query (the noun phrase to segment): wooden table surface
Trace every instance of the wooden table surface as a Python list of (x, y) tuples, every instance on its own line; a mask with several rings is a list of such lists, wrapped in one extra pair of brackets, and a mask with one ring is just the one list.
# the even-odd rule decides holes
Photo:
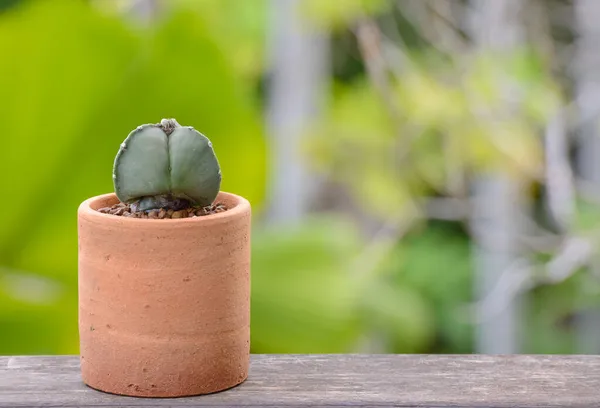
[(186, 398), (162, 399), (146, 399), (111, 395), (90, 389), (81, 382), (78, 356), (12, 356), (0, 357), (0, 407), (182, 407), (206, 406), (283, 407), (386, 406), (409, 407), (600, 407), (600, 356), (553, 356), (421, 355), (252, 355), (250, 376), (246, 382), (230, 390), (210, 395)]

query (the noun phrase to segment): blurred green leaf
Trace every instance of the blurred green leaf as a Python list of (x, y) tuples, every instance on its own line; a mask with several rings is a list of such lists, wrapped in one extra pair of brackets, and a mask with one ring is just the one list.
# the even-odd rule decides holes
[(356, 232), (345, 222), (326, 218), (307, 221), (297, 228), (283, 229), (276, 228), (260, 229), (253, 232), (252, 273), (252, 347), (254, 352), (293, 353), (342, 352), (351, 349), (359, 333), (356, 316), (358, 289), (348, 274), (348, 261), (360, 248), (360, 242)]
[(468, 238), (452, 224), (431, 222), (429, 226), (421, 231), (416, 231), (402, 241), (388, 264), (389, 274), (393, 276), (399, 286), (411, 288), (423, 296), (435, 311), (435, 326), (438, 332), (436, 336), (440, 342), (437, 346), (439, 352), (462, 352), (467, 353), (472, 351), (472, 326), (459, 319), (457, 313), (461, 307), (472, 301), (472, 267), (470, 263), (470, 246)]
[(28, 354), (60, 354), (73, 353), (78, 347), (78, 338), (77, 327), (72, 324), (77, 321), (77, 311), (71, 306), (76, 302), (77, 294), (66, 286), (56, 281), (42, 276), (4, 268), (0, 268), (0, 352), (5, 355)]
[(428, 351), (435, 339), (435, 311), (430, 301), (424, 296), (422, 292), (410, 286), (402, 285), (392, 281), (379, 281), (370, 284), (364, 298), (363, 323), (366, 328), (365, 332), (373, 332), (374, 339), (382, 341), (390, 352), (399, 353), (422, 353)]
[[(11, 198), (12, 210), (0, 215), (0, 265), (53, 279), (65, 288), (66, 295), (45, 306), (39, 306), (36, 316), (45, 316), (51, 309), (61, 323), (39, 325), (37, 336), (50, 336), (48, 341), (36, 343), (44, 352), (75, 351), (76, 324), (77, 238), (76, 211), (80, 202), (91, 196), (112, 191), (112, 164), (119, 145), (131, 129), (143, 123), (157, 122), (163, 117), (175, 117), (181, 124), (194, 126), (212, 140), (223, 171), (223, 189), (246, 196), (259, 214), (265, 189), (265, 148), (260, 121), (235, 72), (207, 28), (201, 14), (175, 9), (167, 19), (146, 29), (134, 29), (118, 18), (100, 12), (82, 2), (62, 1), (37, 1), (0, 16), (0, 52), (7, 56), (0, 65), (0, 84), (4, 97), (0, 101), (0, 116), (5, 130), (4, 147), (0, 155), (0, 167), (6, 175), (2, 188), (5, 196)], [(0, 330), (11, 327), (10, 340), (31, 336), (27, 325), (13, 325), (18, 318), (12, 314), (1, 317)], [(0, 338), (0, 347), (22, 352), (37, 352), (33, 345), (15, 343), (9, 347), (7, 341)]]
[(464, 92), (454, 84), (450, 83), (447, 84), (431, 75), (426, 69), (408, 70), (400, 80), (395, 93), (400, 104), (402, 114), (407, 122), (426, 129), (435, 128), (446, 130), (457, 122), (464, 121), (469, 114)]
[(432, 318), (426, 302), (412, 289), (391, 284), (376, 273), (366, 275), (361, 271), (354, 271), (356, 257), (360, 255), (363, 245), (356, 230), (347, 221), (330, 216), (308, 219), (300, 226), (288, 229), (270, 228), (253, 232), (252, 291), (252, 352), (293, 353), (317, 353), (354, 352), (365, 334), (382, 335), (396, 343), (400, 350), (405, 352), (423, 349), (430, 339), (432, 332)]
[[(582, 285), (585, 281), (585, 277), (580, 272), (560, 284), (554, 285), (540, 286), (531, 291), (525, 300), (525, 309), (524, 323), (528, 328), (529, 335), (524, 337), (523, 352), (528, 353), (557, 354), (568, 354), (576, 350), (576, 319), (583, 301)], [(598, 299), (598, 293), (594, 293), (593, 299)]]
[(576, 205), (576, 210), (574, 213), (574, 228), (579, 231), (584, 232), (592, 232), (600, 226), (600, 205), (578, 198), (575, 203)]
[(268, 0), (161, 0), (161, 7), (168, 9), (175, 8), (189, 10), (200, 15), (207, 28), (211, 33), (212, 38), (224, 52), (222, 56), (229, 61), (235, 71), (247, 78), (256, 80), (265, 70), (265, 38), (268, 33), (269, 13)]

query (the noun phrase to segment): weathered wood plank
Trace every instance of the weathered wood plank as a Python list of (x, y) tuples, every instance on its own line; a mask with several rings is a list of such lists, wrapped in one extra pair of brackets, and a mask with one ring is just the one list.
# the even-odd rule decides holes
[(163, 399), (144, 399), (111, 395), (93, 390), (82, 384), (79, 374), (79, 359), (75, 356), (30, 356), (0, 357), (0, 407), (146, 407), (243, 406), (248, 407), (271, 406), (328, 406), (465, 407), (589, 407), (600, 406), (600, 356), (573, 356), (399, 355), (253, 355), (249, 379), (238, 387), (221, 393), (191, 398)]

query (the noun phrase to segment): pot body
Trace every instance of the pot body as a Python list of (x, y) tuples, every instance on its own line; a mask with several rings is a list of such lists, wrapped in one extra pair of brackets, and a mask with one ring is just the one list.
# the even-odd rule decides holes
[(237, 385), (247, 378), (249, 366), (250, 318), (250, 244), (251, 209), (247, 199), (222, 191), (216, 200), (227, 205), (227, 211), (202, 217), (158, 220), (129, 218), (100, 213), (95, 210), (119, 202), (114, 193), (92, 198), (82, 203), (78, 211), (78, 265), (80, 360), (83, 381), (92, 388), (121, 395), (152, 397), (173, 397), (197, 395), (220, 391)]

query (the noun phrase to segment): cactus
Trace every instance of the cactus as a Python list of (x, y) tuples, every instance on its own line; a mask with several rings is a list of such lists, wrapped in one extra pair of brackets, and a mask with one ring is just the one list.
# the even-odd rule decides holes
[(160, 123), (142, 125), (133, 130), (121, 145), (114, 162), (113, 171), (113, 180), (115, 192), (120, 201), (131, 205), (135, 212), (162, 208), (177, 210), (192, 206), (207, 206), (212, 204), (220, 190), (221, 180), (221, 171), (210, 140), (192, 127), (179, 125), (175, 119), (162, 119)]

